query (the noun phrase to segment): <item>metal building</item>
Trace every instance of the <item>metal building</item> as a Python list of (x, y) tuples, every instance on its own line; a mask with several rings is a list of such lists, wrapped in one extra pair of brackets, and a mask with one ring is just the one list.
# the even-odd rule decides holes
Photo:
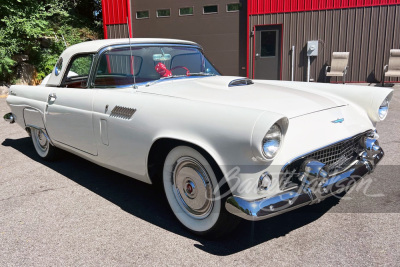
[[(389, 49), (400, 49), (400, 0), (278, 0), (198, 0), (194, 1), (180, 0), (102, 0), (105, 38), (140, 37), (155, 37), (184, 39), (194, 41), (203, 46), (206, 54), (221, 72), (226, 75), (236, 75), (262, 79), (277, 79), (303, 81), (307, 80), (308, 67), (307, 46), (308, 41), (317, 41), (318, 52), (316, 56), (310, 57), (310, 79), (322, 83), (325, 79), (325, 67), (330, 64), (332, 52), (350, 52), (347, 82), (378, 82), (382, 79), (383, 66), (389, 62)], [(400, 82), (399, 78), (387, 78), (386, 81)], [(327, 81), (336, 82), (338, 78), (332, 78)]]

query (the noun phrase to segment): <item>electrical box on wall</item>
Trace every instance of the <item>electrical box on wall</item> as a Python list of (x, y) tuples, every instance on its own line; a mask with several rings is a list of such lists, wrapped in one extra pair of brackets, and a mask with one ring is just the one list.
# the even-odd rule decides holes
[(307, 44), (307, 56), (318, 56), (318, 41), (316, 40), (311, 40), (313, 41), (308, 41)]

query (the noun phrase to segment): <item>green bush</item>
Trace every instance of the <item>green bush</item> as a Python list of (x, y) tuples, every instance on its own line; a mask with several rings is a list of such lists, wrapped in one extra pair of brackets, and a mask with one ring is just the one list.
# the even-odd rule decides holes
[[(61, 52), (68, 46), (90, 39), (97, 39), (102, 37), (101, 16), (101, 5), (100, 0), (13, 0), (0, 4), (0, 81), (11, 82), (15, 77), (16, 63), (13, 59), (15, 55), (26, 54), (29, 58), (28, 62), (36, 67), (38, 80), (42, 79), (51, 72)], [(43, 38), (51, 42), (43, 47), (42, 42)]]

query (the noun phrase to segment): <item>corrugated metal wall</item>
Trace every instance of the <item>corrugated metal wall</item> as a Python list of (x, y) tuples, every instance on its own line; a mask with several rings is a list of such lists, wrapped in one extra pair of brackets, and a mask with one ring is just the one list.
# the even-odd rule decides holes
[[(400, 48), (400, 5), (381, 6), (356, 8), (287, 13), (271, 14), (250, 16), (250, 31), (255, 25), (278, 24), (283, 24), (282, 65), (282, 80), (290, 80), (291, 70), (291, 46), (296, 45), (295, 58), (295, 81), (306, 81), (307, 65), (306, 46), (308, 40), (319, 40), (319, 55), (311, 60), (311, 77), (320, 82), (324, 81), (325, 66), (330, 64), (332, 51), (350, 52), (349, 67), (347, 81), (356, 82), (360, 81), (377, 82), (381, 80), (383, 66), (389, 62), (389, 50), (393, 48)], [(255, 37), (251, 37), (249, 46), (250, 70), (250, 78), (252, 75), (253, 41)], [(399, 81), (399, 78), (392, 78), (391, 81)], [(336, 81), (335, 77), (330, 81)]]
[(128, 25), (126, 24), (117, 24), (113, 25), (107, 25), (106, 27), (107, 33), (107, 37), (108, 39), (121, 38), (128, 38), (129, 35), (128, 30)]
[(249, 0), (248, 5), (249, 15), (273, 13), (295, 12), (302, 11), (308, 11), (330, 9), (352, 8), (357, 7), (362, 7), (382, 5), (396, 4), (400, 4), (400, 0), (301, 0), (303, 1), (295, 0)]

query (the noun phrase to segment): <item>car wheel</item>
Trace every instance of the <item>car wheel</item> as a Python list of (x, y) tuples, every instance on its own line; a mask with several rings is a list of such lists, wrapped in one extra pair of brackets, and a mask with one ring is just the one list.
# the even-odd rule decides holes
[(57, 152), (57, 148), (56, 148), (52, 145), (50, 143), (47, 139), (43, 131), (35, 128), (31, 128), (31, 135), (33, 143), (33, 144), (38, 155), (42, 158), (46, 160), (52, 160), (56, 159)]
[(196, 234), (211, 237), (218, 237), (227, 233), (234, 229), (240, 221), (239, 218), (227, 212), (225, 208), (225, 201), (228, 196), (222, 197), (224, 192), (218, 189), (218, 177), (222, 179), (222, 174), (209, 157), (205, 156), (193, 148), (186, 146), (179, 146), (172, 149), (167, 156), (164, 164), (163, 173), (163, 185), (166, 197), (173, 212), (179, 221), (188, 229)]

